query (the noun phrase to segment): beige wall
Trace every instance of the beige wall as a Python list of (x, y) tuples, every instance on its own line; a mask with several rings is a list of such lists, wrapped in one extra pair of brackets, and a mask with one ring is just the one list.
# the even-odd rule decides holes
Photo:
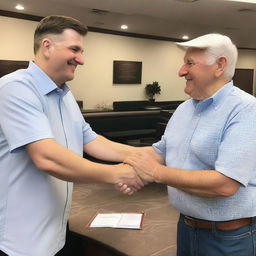
[[(157, 96), (156, 100), (182, 100), (187, 98), (183, 91), (184, 85), (184, 79), (178, 77), (177, 73), (183, 60), (183, 52), (179, 49), (171, 42), (136, 38), (89, 32), (85, 39), (85, 65), (78, 67), (75, 79), (69, 83), (76, 99), (83, 100), (86, 109), (94, 108), (99, 105), (102, 106), (112, 106), (112, 101), (123, 100), (141, 100), (146, 99), (144, 92), (145, 85), (154, 81), (158, 81), (161, 86), (162, 94)], [(26, 60), (33, 59), (33, 33), (37, 23), (36, 22), (4, 17), (0, 16), (0, 28), (2, 32), (1, 38), (0, 59), (19, 60)], [(142, 61), (142, 84), (126, 85), (113, 85), (112, 81), (113, 65), (113, 60)], [(256, 51), (252, 50), (240, 50), (237, 67), (242, 68), (251, 68), (256, 70)]]
[[(161, 95), (157, 96), (157, 100), (180, 100), (186, 97), (183, 92), (183, 87), (184, 81), (176, 75), (182, 62), (183, 52), (179, 50), (173, 43), (162, 41), (141, 39), (121, 36), (110, 35), (99, 33), (89, 33), (85, 42), (85, 65), (77, 70), (76, 78), (72, 83), (73, 92), (77, 97), (81, 97), (86, 100), (86, 105), (93, 106), (95, 103), (111, 105), (114, 100), (137, 100), (146, 99), (144, 92), (145, 85), (154, 81), (158, 81), (161, 86), (162, 91)], [(113, 60), (119, 60), (142, 61), (142, 84), (122, 85), (113, 85), (112, 81), (113, 71)]]
[(33, 58), (33, 32), (36, 28), (37, 22), (32, 22), (32, 21), (10, 18), (0, 16), (1, 41), (0, 42), (0, 59), (13, 60), (28, 60)]

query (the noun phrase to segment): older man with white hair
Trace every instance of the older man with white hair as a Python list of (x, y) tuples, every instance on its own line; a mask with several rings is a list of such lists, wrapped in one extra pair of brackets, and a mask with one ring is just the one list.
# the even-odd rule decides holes
[[(234, 74), (237, 57), (237, 49), (229, 37), (219, 34), (208, 34), (177, 45), (186, 51), (183, 64), (179, 71), (179, 76), (184, 77), (186, 81), (185, 91), (191, 98), (180, 105), (171, 118), (161, 140), (148, 149), (151, 154), (139, 152), (126, 159), (145, 180), (167, 184), (170, 202), (181, 213), (178, 225), (177, 238), (177, 256), (230, 256), (251, 256), (256, 255), (256, 226), (255, 222), (256, 210), (256, 108), (256, 102), (255, 98), (233, 85), (232, 78)], [(162, 164), (151, 157), (153, 153), (157, 157), (162, 156)]]

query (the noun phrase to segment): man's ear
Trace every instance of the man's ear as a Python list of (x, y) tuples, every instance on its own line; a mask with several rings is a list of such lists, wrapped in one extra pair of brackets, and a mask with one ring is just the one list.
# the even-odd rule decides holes
[(47, 58), (51, 57), (50, 56), (50, 52), (52, 45), (52, 41), (48, 38), (44, 38), (41, 42), (41, 47), (43, 55)]
[(227, 66), (227, 58), (223, 56), (223, 57), (218, 58), (217, 62), (216, 60), (217, 68), (215, 72), (216, 77), (220, 77), (224, 72)]

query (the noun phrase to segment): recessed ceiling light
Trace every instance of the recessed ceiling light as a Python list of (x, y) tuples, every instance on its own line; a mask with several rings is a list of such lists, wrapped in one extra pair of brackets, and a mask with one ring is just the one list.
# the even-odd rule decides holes
[(121, 29), (125, 30), (128, 29), (128, 26), (124, 24), (122, 26), (121, 24)]
[(184, 35), (183, 34), (182, 39), (186, 40), (190, 38), (189, 37), (188, 35)]
[(22, 4), (17, 4), (15, 7), (15, 9), (20, 10), (24, 10), (24, 6), (20, 5)]

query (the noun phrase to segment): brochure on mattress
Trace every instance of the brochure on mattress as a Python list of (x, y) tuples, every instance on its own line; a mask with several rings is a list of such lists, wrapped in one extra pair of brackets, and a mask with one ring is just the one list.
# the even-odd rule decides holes
[(98, 213), (88, 225), (90, 227), (105, 227), (116, 228), (135, 229), (142, 229), (142, 228), (144, 213)]

